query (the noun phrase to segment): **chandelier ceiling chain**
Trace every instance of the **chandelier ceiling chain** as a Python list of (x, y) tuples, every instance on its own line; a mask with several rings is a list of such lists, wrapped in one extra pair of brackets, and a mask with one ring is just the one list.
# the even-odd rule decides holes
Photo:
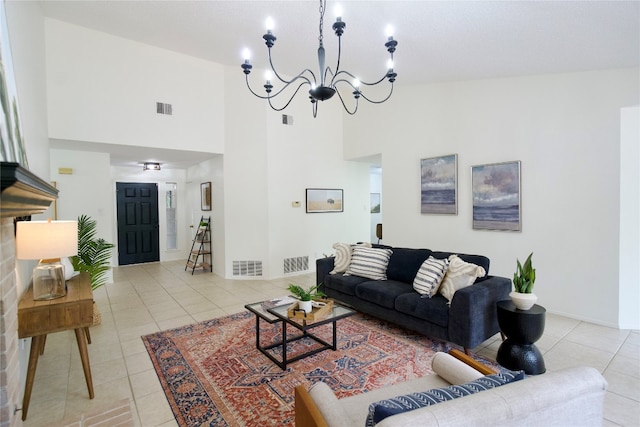
[[(249, 51), (245, 49), (244, 62), (241, 66), (245, 75), (246, 84), (250, 92), (257, 97), (268, 101), (270, 107), (276, 111), (281, 111), (288, 107), (303, 86), (309, 86), (308, 94), (312, 106), (313, 118), (317, 115), (318, 101), (325, 101), (337, 94), (345, 111), (351, 115), (357, 112), (359, 99), (362, 98), (371, 103), (378, 104), (385, 102), (391, 97), (397, 75), (393, 68), (393, 58), (397, 44), (388, 28), (388, 38), (385, 46), (390, 55), (385, 74), (378, 80), (374, 82), (360, 81), (355, 75), (348, 71), (340, 69), (341, 51), (341, 38), (347, 25), (339, 15), (332, 27), (338, 39), (338, 53), (336, 62), (335, 71), (325, 65), (325, 51), (323, 43), (323, 37), (324, 15), (326, 11), (326, 0), (320, 0), (319, 12), (320, 16), (319, 23), (318, 49), (319, 83), (314, 72), (307, 68), (289, 80), (282, 77), (276, 70), (273, 64), (271, 48), (275, 45), (276, 38), (269, 25), (263, 38), (267, 47), (269, 64), (271, 69), (265, 79), (264, 88), (266, 95), (260, 95), (253, 90), (249, 82), (249, 75), (253, 67), (250, 62)], [(386, 96), (378, 100), (367, 97), (362, 91), (361, 86), (373, 87), (381, 83), (387, 78), (389, 85), (389, 91)], [(339, 84), (343, 91), (351, 91), (354, 99), (353, 106), (349, 109), (337, 85)], [(286, 92), (291, 95), (282, 107), (276, 107), (271, 100)], [(271, 73), (284, 85), (274, 92), (274, 87), (271, 81)]]

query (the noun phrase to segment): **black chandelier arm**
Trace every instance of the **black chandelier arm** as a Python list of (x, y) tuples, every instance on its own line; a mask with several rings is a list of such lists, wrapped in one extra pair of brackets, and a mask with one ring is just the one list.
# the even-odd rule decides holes
[(353, 115), (357, 112), (358, 108), (358, 99), (361, 94), (360, 92), (359, 96), (355, 97), (355, 107), (351, 112), (347, 106), (344, 100), (339, 91), (337, 91), (338, 96), (342, 105), (344, 109), (349, 115)]
[[(334, 75), (332, 82), (334, 85), (341, 81), (349, 82), (347, 79), (341, 78), (337, 80), (336, 79), (341, 76), (344, 75), (348, 76), (352, 79), (358, 79), (353, 74), (345, 70), (342, 70)], [(370, 82), (360, 81), (360, 85), (374, 86), (382, 82), (389, 77), (390, 71), (388, 70), (379, 80), (374, 82)]]
[[(296, 76), (290, 80), (285, 79), (280, 76), (273, 64), (271, 50), (269, 47), (268, 54), (269, 64), (273, 73), (278, 79), (278, 80), (287, 85), (292, 83), (299, 78), (304, 78), (310, 85), (316, 82), (316, 76), (310, 68), (305, 69)], [(311, 75), (312, 79), (303, 76), (307, 71)]]
[(288, 85), (283, 88), (275, 95), (267, 97), (263, 97), (263, 99), (267, 99), (270, 106), (273, 110), (277, 111), (281, 111), (287, 108), (294, 98), (298, 92), (302, 87), (308, 83), (304, 82), (300, 83), (285, 105), (284, 106), (280, 108), (276, 107), (273, 105), (271, 100), (285, 89)]
[(296, 80), (300, 78), (306, 81), (301, 82), (286, 105), (288, 106), (292, 99), (295, 96), (302, 86), (307, 85), (311, 85), (308, 79), (304, 77), (298, 76), (284, 86), (273, 95), (269, 94), (265, 96), (266, 95), (261, 95), (257, 93), (252, 89), (248, 80), (248, 76), (249, 75), (245, 76), (246, 82), (247, 87), (253, 95), (259, 98), (268, 100), (272, 99), (276, 97), (285, 90)]
[(388, 94), (384, 99), (380, 100), (373, 100), (369, 98), (361, 92), (359, 92), (359, 95), (366, 100), (371, 103), (376, 104), (380, 104), (385, 102), (390, 98), (393, 93), (394, 85), (392, 82), (391, 85), (390, 90)]

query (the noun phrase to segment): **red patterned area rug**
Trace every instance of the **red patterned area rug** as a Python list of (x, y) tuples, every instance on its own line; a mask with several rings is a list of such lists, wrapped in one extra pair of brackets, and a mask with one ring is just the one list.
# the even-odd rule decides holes
[[(245, 312), (153, 334), (142, 337), (179, 426), (294, 426), (294, 387), (301, 384), (308, 386), (318, 381), (327, 382), (340, 398), (430, 374), (432, 356), (438, 351), (449, 351), (450, 343), (421, 336), (378, 320), (360, 314), (338, 321), (338, 347), (337, 351), (327, 350), (287, 365), (287, 369), (283, 371), (256, 349), (255, 315)], [(280, 324), (269, 325), (261, 320), (261, 343), (275, 342), (281, 338)], [(288, 356), (307, 349), (313, 344), (303, 339), (287, 346)], [(330, 342), (332, 332), (330, 324), (313, 329), (315, 334)]]

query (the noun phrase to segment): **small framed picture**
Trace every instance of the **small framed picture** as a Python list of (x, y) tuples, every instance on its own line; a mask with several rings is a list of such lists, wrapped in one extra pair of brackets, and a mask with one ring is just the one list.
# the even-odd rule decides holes
[(201, 183), (201, 211), (212, 211), (211, 190), (211, 182)]
[(336, 212), (343, 212), (343, 189), (332, 189), (306, 188), (306, 212), (309, 213)]
[(472, 166), (473, 223), (473, 229), (512, 231), (521, 231), (521, 197), (520, 160), (510, 162)]
[(457, 214), (457, 154), (421, 159), (421, 213), (426, 214)]

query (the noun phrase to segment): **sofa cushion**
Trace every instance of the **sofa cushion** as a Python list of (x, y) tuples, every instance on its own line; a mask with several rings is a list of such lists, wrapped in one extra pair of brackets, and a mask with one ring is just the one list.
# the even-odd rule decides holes
[(446, 300), (442, 295), (438, 294), (431, 298), (422, 298), (418, 293), (411, 291), (398, 296), (395, 300), (395, 310), (401, 313), (410, 315), (417, 318), (427, 321), (445, 328), (449, 326), (449, 307)]
[(355, 246), (352, 253), (351, 262), (345, 274), (358, 276), (368, 278), (374, 280), (387, 280), (386, 271), (387, 267), (392, 250), (388, 249), (368, 248), (359, 246)]
[(324, 280), (323, 285), (327, 288), (335, 290), (345, 294), (356, 296), (356, 286), (361, 283), (369, 280), (369, 279), (357, 276), (347, 276), (340, 274), (336, 275), (327, 275)]
[(431, 253), (431, 250), (426, 249), (393, 248), (393, 252), (390, 258), (387, 269), (387, 279), (401, 281), (407, 283), (412, 283), (421, 265), (427, 259)]
[[(353, 247), (354, 245), (346, 243), (335, 243), (332, 247), (336, 250), (335, 254), (334, 265), (334, 269), (328, 274), (344, 273), (350, 265), (352, 254)], [(371, 247), (371, 244), (367, 242), (362, 242), (357, 244), (366, 247)]]
[(356, 290), (356, 296), (361, 299), (378, 305), (386, 308), (393, 309), (396, 298), (409, 292), (413, 294), (411, 285), (402, 282), (390, 280), (384, 281), (366, 281), (357, 285)]
[(448, 259), (437, 259), (431, 256), (423, 262), (416, 275), (413, 281), (413, 289), (421, 295), (421, 296), (430, 298), (437, 293), (439, 287), (448, 269), (449, 261)]
[(450, 303), (456, 291), (465, 287), (471, 286), (475, 282), (476, 278), (485, 276), (485, 269), (475, 264), (466, 262), (456, 255), (451, 255), (449, 258), (449, 267), (440, 287), (440, 292)]
[(464, 261), (470, 263), (475, 264), (484, 268), (485, 272), (485, 276), (476, 280), (477, 283), (484, 280), (488, 277), (489, 273), (490, 260), (486, 257), (481, 255), (473, 255), (456, 253), (448, 252), (435, 251), (431, 254), (434, 258), (443, 259), (448, 258), (452, 255), (456, 255)]
[(524, 378), (524, 371), (515, 372), (509, 371), (505, 371), (492, 375), (484, 376), (473, 381), (463, 384), (428, 390), (429, 391), (412, 393), (372, 403), (369, 407), (369, 412), (366, 422), (367, 427), (372, 426), (390, 416), (447, 401), (504, 385)]

